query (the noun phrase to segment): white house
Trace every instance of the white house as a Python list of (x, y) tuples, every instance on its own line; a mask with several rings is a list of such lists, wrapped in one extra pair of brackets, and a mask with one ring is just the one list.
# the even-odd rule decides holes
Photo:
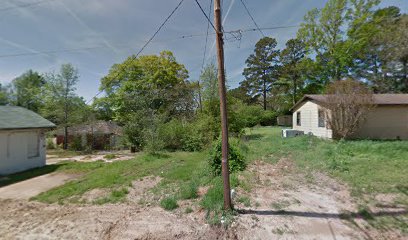
[(56, 127), (53, 123), (43, 118), (37, 114), (31, 111), (21, 107), (7, 106), (0, 106), (0, 175), (4, 175), (26, 170), (32, 168), (44, 166), (46, 162), (46, 145), (44, 133), (51, 128)]
[[(408, 94), (373, 94), (373, 100), (376, 107), (370, 112), (368, 114), (365, 121), (352, 137), (362, 139), (401, 139), (408, 140)], [(293, 106), (291, 110), (293, 113), (293, 129), (302, 131), (306, 134), (311, 134), (319, 137), (328, 138), (332, 138), (332, 131), (327, 125), (325, 117), (325, 109), (323, 106), (326, 100), (326, 95), (306, 95)]]

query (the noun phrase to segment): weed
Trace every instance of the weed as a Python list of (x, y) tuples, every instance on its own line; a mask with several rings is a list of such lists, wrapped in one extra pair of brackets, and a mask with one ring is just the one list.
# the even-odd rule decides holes
[(164, 198), (164, 199), (160, 201), (160, 205), (163, 209), (168, 210), (173, 210), (179, 207), (179, 204), (178, 206), (177, 201), (175, 197), (168, 197)]
[(240, 197), (236, 200), (240, 203), (244, 204), (245, 207), (249, 207), (251, 206), (251, 202), (249, 197), (247, 196), (242, 196)]
[(193, 209), (190, 207), (188, 207), (185, 209), (185, 213), (188, 214), (193, 212)]
[(114, 154), (108, 154), (104, 156), (104, 159), (111, 160), (116, 158), (118, 157)]
[(179, 194), (180, 199), (194, 199), (198, 197), (198, 192), (197, 194), (198, 186), (199, 186), (197, 182), (197, 181), (192, 180), (192, 181), (186, 183), (182, 185), (180, 189)]

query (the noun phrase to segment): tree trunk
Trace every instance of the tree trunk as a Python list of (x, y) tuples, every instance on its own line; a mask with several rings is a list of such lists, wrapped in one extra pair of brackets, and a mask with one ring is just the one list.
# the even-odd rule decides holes
[(68, 146), (68, 128), (65, 124), (64, 129), (64, 136), (63, 149), (67, 150)]
[(267, 109), (266, 104), (266, 82), (264, 79), (263, 84), (263, 109), (265, 110)]

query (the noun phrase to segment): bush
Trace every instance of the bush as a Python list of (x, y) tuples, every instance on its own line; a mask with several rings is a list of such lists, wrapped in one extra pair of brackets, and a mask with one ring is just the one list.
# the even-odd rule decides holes
[(263, 111), (260, 117), (259, 125), (260, 124), (262, 126), (269, 126), (276, 125), (276, 123), (277, 113), (272, 111), (266, 110), (268, 111)]
[(160, 205), (163, 209), (168, 210), (173, 210), (179, 207), (177, 203), (177, 200), (173, 197), (167, 197), (160, 201)]
[[(239, 171), (243, 171), (246, 167), (246, 163), (244, 155), (241, 152), (241, 150), (239, 146), (239, 142), (235, 139), (230, 139), (229, 146), (229, 155), (228, 153), (229, 169), (230, 173)], [(222, 143), (221, 139), (218, 139), (215, 143), (210, 155), (209, 162), (210, 167), (211, 171), (214, 175), (220, 175), (221, 173), (222, 150)]]
[(84, 147), (82, 145), (82, 141), (81, 136), (75, 136), (71, 139), (73, 140), (69, 143), (68, 149), (69, 147), (69, 150), (78, 151), (83, 151), (84, 149)]
[(47, 143), (46, 148), (49, 149), (54, 149), (56, 148), (56, 144), (53, 142), (53, 138), (47, 138), (46, 141)]

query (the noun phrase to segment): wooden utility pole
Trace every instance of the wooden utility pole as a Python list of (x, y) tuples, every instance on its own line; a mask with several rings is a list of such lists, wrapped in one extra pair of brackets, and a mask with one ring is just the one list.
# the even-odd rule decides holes
[(222, 22), (220, 0), (214, 0), (214, 19), (216, 34), (216, 41), (218, 64), (218, 84), (220, 100), (221, 127), (222, 131), (222, 174), (224, 186), (224, 207), (227, 211), (232, 208), (231, 200), (230, 185), (229, 173), (228, 156), (228, 126), (227, 113), (226, 92), (225, 79), (224, 56), (223, 39), (222, 26)]

